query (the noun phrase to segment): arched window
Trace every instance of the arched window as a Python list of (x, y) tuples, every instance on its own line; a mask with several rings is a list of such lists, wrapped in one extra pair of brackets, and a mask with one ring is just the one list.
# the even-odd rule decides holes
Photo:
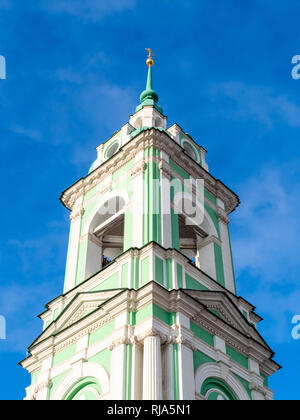
[(138, 128), (142, 127), (143, 121), (142, 123), (142, 119), (143, 118), (139, 117), (135, 120), (134, 125), (135, 126), (133, 127)]
[(160, 127), (164, 126), (162, 124), (162, 119), (160, 117), (156, 117), (155, 120), (155, 127)]
[(86, 279), (97, 272), (103, 267), (111, 262), (115, 258), (123, 252), (124, 236), (124, 213), (125, 201), (123, 197), (117, 196), (111, 198), (104, 203), (99, 209), (92, 220), (89, 227), (89, 235), (86, 268)]
[(174, 205), (179, 215), (178, 219), (179, 227), (179, 241), (180, 251), (197, 267), (216, 280), (215, 250), (214, 247), (214, 242), (218, 235), (215, 227), (209, 215), (202, 205), (195, 205), (194, 201), (189, 194), (183, 194), (183, 199), (179, 199), (176, 204), (174, 199)]
[(106, 150), (105, 156), (108, 160), (110, 158), (118, 151), (119, 147), (119, 142), (117, 141), (115, 142), (109, 146), (107, 152)]

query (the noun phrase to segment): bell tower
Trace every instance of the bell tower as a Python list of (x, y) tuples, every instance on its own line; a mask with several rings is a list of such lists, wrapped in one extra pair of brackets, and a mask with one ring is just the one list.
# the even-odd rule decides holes
[(107, 399), (116, 400), (194, 400), (268, 400), (274, 397), (268, 386), (268, 377), (280, 368), (273, 358), (274, 354), (256, 329), (261, 318), (254, 311), (254, 306), (236, 294), (235, 281), (229, 233), (229, 215), (239, 204), (239, 197), (210, 173), (206, 161), (206, 150), (196, 142), (176, 123), (169, 128), (152, 83), (153, 52), (147, 48), (149, 54), (146, 62), (148, 69), (146, 88), (140, 96), (140, 103), (125, 125), (96, 148), (97, 156), (87, 174), (62, 193), (61, 202), (70, 212), (70, 232), (63, 294), (47, 304), (46, 309), (40, 316), (43, 322), (43, 331), (29, 348), (29, 356), (20, 364), (31, 373), (32, 383), (26, 390), (26, 399), (49, 400)]

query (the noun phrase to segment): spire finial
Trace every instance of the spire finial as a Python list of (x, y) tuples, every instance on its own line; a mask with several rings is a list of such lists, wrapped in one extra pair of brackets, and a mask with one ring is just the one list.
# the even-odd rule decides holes
[(146, 64), (150, 67), (152, 67), (154, 63), (154, 61), (152, 57), (154, 56), (154, 55), (151, 49), (150, 48), (146, 48), (146, 51), (148, 51), (148, 56), (146, 62)]
[(152, 83), (152, 67), (154, 63), (153, 57), (154, 55), (151, 49), (149, 48), (144, 49), (148, 52), (148, 56), (146, 62), (148, 69), (146, 88), (142, 93), (140, 96), (140, 100), (141, 104), (136, 108), (136, 111), (140, 109), (145, 106), (154, 106), (158, 111), (162, 113), (162, 108), (157, 105), (159, 98), (157, 93), (153, 90)]

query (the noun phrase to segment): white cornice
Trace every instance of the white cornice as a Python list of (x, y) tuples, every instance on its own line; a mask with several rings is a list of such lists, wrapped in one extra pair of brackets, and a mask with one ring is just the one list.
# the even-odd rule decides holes
[(204, 179), (205, 183), (205, 188), (215, 196), (221, 199), (225, 204), (226, 212), (229, 213), (233, 211), (239, 203), (238, 197), (220, 181), (216, 179), (198, 164), (182, 152), (182, 148), (166, 133), (153, 128), (142, 132), (126, 144), (115, 156), (110, 159), (84, 178), (78, 181), (62, 193), (61, 200), (66, 207), (71, 209), (78, 198), (87, 192), (109, 175), (117, 170), (133, 159), (138, 152), (146, 148), (154, 147), (168, 154), (175, 163), (195, 179)]

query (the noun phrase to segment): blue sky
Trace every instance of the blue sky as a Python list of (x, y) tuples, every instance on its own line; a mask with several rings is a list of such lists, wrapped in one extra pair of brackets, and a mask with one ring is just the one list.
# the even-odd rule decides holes
[(129, 114), (133, 113), (146, 80), (145, 47), (151, 47), (155, 54), (154, 83), (170, 125), (176, 122), (209, 152), (207, 158), (211, 172), (240, 195), (242, 205), (231, 215), (231, 234), (237, 281), (238, 293), (256, 305), (258, 312), (264, 319), (259, 329), (276, 353), (276, 359), (284, 368), (269, 381), (277, 399), (299, 399), (300, 342), (291, 338), (292, 316), (300, 313), (299, 221), (300, 153), (300, 81), (291, 78), (292, 57), (300, 52), (299, 15), (300, 1), (254, 0), (186, 0), (84, 0), (0, 0), (0, 53), (7, 59), (7, 80), (0, 80), (0, 112), (1, 210), (2, 232), (0, 239), (0, 314), (7, 319), (7, 340), (0, 340), (0, 399), (20, 399), (24, 397), (24, 388), (29, 385), (29, 375), (16, 363), (26, 356), (26, 348), (41, 331), (41, 321), (35, 316), (43, 311), (44, 304), (62, 292), (69, 224), (68, 213), (58, 200), (61, 191), (85, 174), (96, 156), (95, 147), (128, 121)]

